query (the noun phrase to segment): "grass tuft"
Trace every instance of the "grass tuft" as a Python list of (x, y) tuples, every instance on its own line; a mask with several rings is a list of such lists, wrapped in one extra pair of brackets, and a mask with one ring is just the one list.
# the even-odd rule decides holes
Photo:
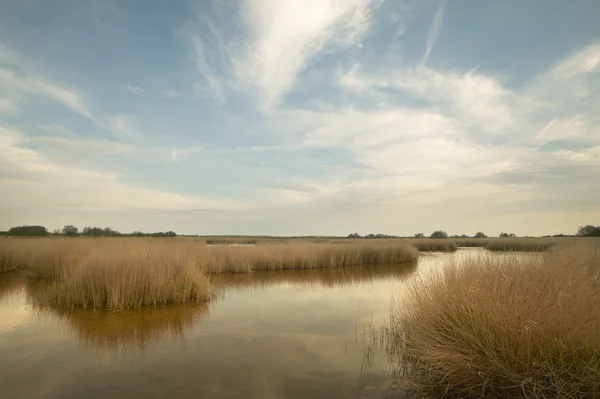
[(596, 245), (578, 245), (548, 252), (544, 257), (487, 257), (472, 259), (462, 266), (448, 266), (442, 274), (423, 278), (412, 284), (404, 300), (395, 302), (390, 323), (386, 330), (389, 351), (404, 374), (413, 377), (423, 389), (433, 396), (478, 398), (489, 397), (533, 398), (594, 398), (600, 396), (600, 312), (596, 309), (600, 292), (600, 247)]

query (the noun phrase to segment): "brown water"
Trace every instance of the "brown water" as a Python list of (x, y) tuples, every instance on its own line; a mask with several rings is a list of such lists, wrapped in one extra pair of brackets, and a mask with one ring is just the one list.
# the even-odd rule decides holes
[(221, 293), (208, 304), (192, 304), (122, 312), (54, 310), (41, 310), (31, 306), (29, 299), (41, 288), (34, 281), (12, 275), (0, 275), (0, 398), (346, 398), (402, 397), (403, 391), (389, 389), (390, 366), (384, 354), (376, 353), (366, 372), (363, 334), (367, 324), (379, 325), (389, 315), (391, 297), (402, 292), (406, 282), (418, 275), (437, 269), (453, 258), (458, 261), (482, 253), (477, 249), (448, 254), (423, 255), (415, 267), (387, 266), (301, 271), (266, 272), (249, 275), (226, 275), (214, 279)]

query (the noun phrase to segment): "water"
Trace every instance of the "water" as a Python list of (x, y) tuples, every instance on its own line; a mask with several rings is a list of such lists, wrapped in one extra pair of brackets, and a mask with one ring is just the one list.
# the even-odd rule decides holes
[(203, 398), (367, 398), (402, 397), (402, 390), (389, 390), (390, 365), (384, 354), (375, 354), (369, 367), (365, 369), (364, 333), (367, 325), (379, 325), (389, 314), (391, 296), (401, 293), (407, 282), (415, 276), (437, 269), (453, 258), (459, 261), (482, 251), (470, 249), (451, 254), (423, 255), (415, 267), (387, 266), (303, 271), (263, 272), (250, 275), (227, 275), (214, 278), (220, 294), (209, 303), (180, 305), (163, 308), (118, 312), (79, 310), (41, 310), (33, 307), (28, 300), (41, 288), (33, 281), (13, 275), (0, 275), (0, 396), (4, 398)]

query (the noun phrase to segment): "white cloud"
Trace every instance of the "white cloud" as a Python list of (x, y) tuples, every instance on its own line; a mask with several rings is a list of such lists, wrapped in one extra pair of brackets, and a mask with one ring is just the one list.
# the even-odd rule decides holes
[(217, 29), (205, 20), (200, 20), (211, 32), (213, 39), (202, 38), (196, 34), (191, 34), (188, 39), (191, 49), (191, 56), (202, 79), (199, 88), (209, 93), (221, 101), (225, 98), (227, 89), (254, 89), (260, 101), (260, 107), (264, 110), (270, 110), (280, 102), (282, 97), (292, 87), (297, 76), (318, 53), (327, 50), (336, 50), (357, 46), (370, 24), (372, 10), (380, 4), (380, 0), (295, 0), (281, 1), (259, 0), (252, 1), (248, 0), (241, 7), (241, 19), (248, 33), (242, 38), (225, 43)]
[(342, 76), (340, 80), (341, 85), (348, 90), (360, 92), (385, 89), (394, 89), (403, 91), (430, 102), (432, 106), (443, 106), (453, 114), (461, 118), (461, 123), (468, 126), (476, 124), (491, 132), (501, 132), (515, 121), (513, 104), (515, 100), (515, 94), (502, 86), (498, 79), (475, 71), (468, 71), (463, 73), (452, 71), (439, 71), (426, 67), (400, 69), (386, 75), (377, 70), (370, 74), (362, 74), (360, 66), (355, 66), (347, 73)]
[(241, 80), (258, 87), (262, 105), (267, 110), (278, 103), (283, 95), (292, 87), (296, 76), (316, 54), (322, 51), (327, 44), (341, 47), (354, 46), (358, 43), (361, 36), (369, 28), (371, 9), (376, 3), (372, 1), (360, 0), (294, 0), (279, 2), (262, 0), (246, 3), (247, 9), (245, 15), (245, 20), (250, 29), (251, 42), (247, 45), (242, 58), (235, 63), (236, 74)]
[(143, 88), (136, 86), (127, 85), (125, 88), (130, 92), (135, 95), (142, 95), (146, 92), (145, 91)]
[(446, 0), (440, 0), (434, 18), (433, 22), (431, 26), (428, 34), (426, 46), (426, 50), (422, 60), (422, 65), (426, 64), (433, 48), (439, 38), (442, 29), (444, 12), (445, 12)]
[(132, 120), (132, 117), (124, 114), (120, 114), (108, 118), (106, 125), (105, 124), (106, 128), (112, 132), (116, 138), (125, 143), (140, 142), (142, 139), (142, 137), (137, 131)]
[(184, 158), (199, 152), (202, 151), (202, 147), (195, 146), (191, 146), (193, 147), (179, 149), (175, 149), (171, 151), (171, 158), (173, 162), (179, 162)]

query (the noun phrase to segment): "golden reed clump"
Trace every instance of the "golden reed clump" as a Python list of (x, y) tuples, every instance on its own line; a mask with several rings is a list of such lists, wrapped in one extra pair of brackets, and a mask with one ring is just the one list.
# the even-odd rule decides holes
[(232, 247), (206, 246), (203, 241), (195, 241), (191, 239), (127, 238), (59, 238), (27, 239), (17, 238), (0, 240), (0, 271), (22, 271), (32, 276), (52, 281), (42, 295), (38, 295), (38, 300), (44, 304), (62, 307), (81, 307), (122, 309), (161, 305), (168, 303), (204, 300), (211, 296), (210, 274), (233, 272), (251, 272), (259, 270), (306, 269), (381, 264), (414, 263), (419, 255), (414, 247), (402, 243), (365, 245), (351, 243), (343, 245), (306, 243), (278, 244)]
[(600, 313), (597, 308), (600, 295), (600, 245), (583, 244), (553, 250), (543, 256), (511, 257), (485, 257), (470, 260), (462, 266), (449, 265), (441, 274), (425, 277), (413, 283), (402, 299), (396, 299), (390, 323), (385, 330), (390, 354), (404, 374), (408, 374), (428, 393), (436, 397), (463, 397), (472, 398), (495, 397), (528, 398), (600, 398)]

